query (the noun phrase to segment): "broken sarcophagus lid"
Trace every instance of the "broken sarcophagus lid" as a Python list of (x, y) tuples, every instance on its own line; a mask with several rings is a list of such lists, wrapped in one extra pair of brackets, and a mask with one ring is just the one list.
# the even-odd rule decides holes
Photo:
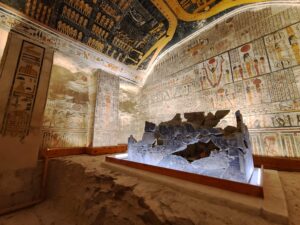
[(244, 123), (240, 111), (235, 112), (237, 127), (229, 126), (223, 129), (216, 126), (229, 112), (229, 110), (222, 110), (215, 113), (210, 113), (206, 114), (203, 112), (184, 113), (185, 122), (183, 121), (180, 114), (176, 114), (172, 120), (160, 123), (159, 125), (149, 122), (145, 122), (145, 130), (141, 141), (136, 141), (131, 135), (128, 141), (128, 159), (137, 162), (159, 166), (194, 173), (226, 179), (241, 182), (249, 182), (254, 169), (250, 139), (247, 127)]

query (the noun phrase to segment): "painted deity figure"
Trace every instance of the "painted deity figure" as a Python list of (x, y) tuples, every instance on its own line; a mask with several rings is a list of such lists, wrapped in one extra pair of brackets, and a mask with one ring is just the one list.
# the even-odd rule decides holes
[(223, 74), (223, 66), (224, 60), (222, 56), (219, 58), (220, 57), (210, 59), (204, 68), (206, 75), (208, 81), (212, 87), (215, 87), (219, 85)]
[(295, 58), (297, 62), (297, 64), (300, 64), (300, 49), (297, 39), (295, 35), (291, 35), (290, 37), (289, 35), (289, 43), (292, 48)]

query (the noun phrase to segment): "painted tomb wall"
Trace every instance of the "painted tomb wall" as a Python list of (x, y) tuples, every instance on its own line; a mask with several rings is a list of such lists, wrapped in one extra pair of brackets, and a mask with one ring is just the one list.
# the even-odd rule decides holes
[(43, 139), (40, 149), (60, 147), (73, 147), (96, 146), (114, 145), (122, 143), (127, 143), (128, 134), (133, 134), (137, 136), (143, 132), (139, 127), (143, 128), (143, 123), (136, 119), (139, 117), (138, 106), (138, 97), (140, 88), (134, 84), (128, 82), (94, 67), (76, 60), (77, 58), (55, 51), (47, 100), (43, 122)]
[[(0, 211), (39, 199), (41, 191), (41, 185), (43, 166), (43, 162), (37, 160), (39, 148), (54, 147), (83, 146), (92, 145), (94, 126), (94, 120), (97, 84), (96, 68), (83, 62), (72, 56), (58, 52), (54, 52), (52, 48), (47, 44), (15, 34), (9, 32), (0, 28), (0, 59), (1, 63), (0, 70), (0, 144)], [(33, 35), (36, 37), (41, 35)]]
[(140, 115), (138, 107), (138, 103), (140, 91), (141, 88), (133, 84), (123, 80), (120, 80), (119, 99), (119, 132), (118, 136), (119, 140), (119, 143), (127, 143), (129, 135), (133, 135), (135, 137), (141, 139), (143, 132), (144, 122), (138, 119)]
[(273, 6), (246, 12), (225, 20), (221, 22), (173, 50), (160, 60), (148, 78), (140, 96), (139, 112), (142, 121), (148, 120), (157, 123), (170, 119), (177, 113), (200, 111), (210, 111), (222, 109), (230, 109), (232, 114), (228, 119), (221, 121), (223, 127), (235, 124), (234, 112), (240, 109), (244, 117), (245, 122), (250, 129), (252, 142), (255, 154), (260, 155), (300, 157), (300, 134), (299, 130), (300, 122), (300, 7)]
[(138, 131), (138, 127), (143, 127), (143, 123), (139, 126), (142, 121), (136, 119), (140, 115), (137, 109), (138, 99), (139, 87), (116, 76), (101, 70), (94, 65), (85, 63), (77, 60), (77, 58), (63, 53), (55, 52), (48, 95), (43, 124), (43, 142), (40, 148), (70, 147), (101, 146), (116, 145), (122, 143), (127, 143), (128, 134), (141, 134), (142, 130)]
[(94, 75), (95, 71), (86, 65), (78, 63), (73, 57), (57, 52), (55, 52), (48, 94), (47, 102), (44, 115), (43, 124), (43, 141), (41, 147), (43, 149), (57, 147), (83, 147), (90, 144), (90, 121), (93, 120), (93, 109), (95, 105), (93, 95), (95, 95), (95, 91), (93, 88)]
[[(40, 199), (43, 162), (37, 161), (38, 151), (48, 147), (92, 146), (97, 85), (97, 69), (80, 61), (69, 55), (57, 52), (53, 56), (53, 50), (49, 47), (15, 34), (8, 36), (8, 32), (0, 29), (0, 58), (1, 62), (0, 75), (1, 108), (0, 113), (1, 119), (0, 156), (1, 160), (0, 169), (0, 211), (12, 207)], [(117, 143), (117, 135), (115, 138), (115, 143)], [(35, 80), (39, 75), (39, 81)]]

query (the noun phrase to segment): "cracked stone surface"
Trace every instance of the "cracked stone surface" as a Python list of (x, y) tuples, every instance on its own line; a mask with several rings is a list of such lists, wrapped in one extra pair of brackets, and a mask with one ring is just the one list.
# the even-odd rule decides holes
[[(102, 167), (103, 156), (94, 157), (81, 155), (83, 156), (70, 156), (51, 160), (49, 164), (49, 176), (47, 188), (47, 200), (40, 204), (30, 208), (1, 217), (0, 218), (0, 225), (225, 225), (240, 225), (242, 220), (243, 225), (260, 225), (275, 224), (261, 218), (223, 206), (213, 204), (160, 184), (149, 182), (130, 175), (124, 174)], [(287, 198), (287, 202), (290, 215), (290, 225), (300, 225), (300, 173), (280, 172), (280, 176)]]

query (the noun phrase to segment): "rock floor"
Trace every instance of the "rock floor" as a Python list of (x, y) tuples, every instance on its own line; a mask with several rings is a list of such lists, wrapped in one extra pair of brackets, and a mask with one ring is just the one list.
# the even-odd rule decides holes
[[(131, 176), (110, 170), (100, 166), (104, 158), (103, 156), (94, 157), (82, 155), (80, 156), (70, 156), (51, 160), (49, 164), (49, 173), (47, 189), (47, 200), (40, 204), (30, 208), (7, 215), (0, 218), (0, 225), (242, 225), (260, 225), (275, 224), (258, 217), (223, 206), (213, 204), (186, 194), (182, 193), (160, 184), (153, 183)], [(300, 225), (300, 173), (280, 172), (279, 174), (286, 195), (288, 208), (290, 217), (290, 225)]]

